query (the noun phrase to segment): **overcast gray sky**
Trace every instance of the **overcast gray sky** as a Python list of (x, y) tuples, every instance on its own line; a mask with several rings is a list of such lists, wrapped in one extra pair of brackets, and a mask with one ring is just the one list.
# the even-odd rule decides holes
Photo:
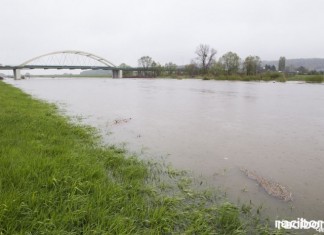
[(163, 64), (170, 61), (179, 64), (185, 64), (195, 57), (195, 49), (201, 43), (210, 45), (218, 51), (217, 58), (228, 51), (234, 51), (242, 58), (251, 55), (258, 55), (263, 60), (278, 59), (280, 55), (289, 58), (324, 58), (324, 0), (198, 0), (77, 0), (0, 0), (1, 5), (0, 20), (0, 63), (16, 65), (32, 57), (58, 50), (80, 50), (94, 53), (105, 58), (118, 65), (123, 62), (136, 67), (138, 58), (145, 55), (151, 56), (154, 60)]

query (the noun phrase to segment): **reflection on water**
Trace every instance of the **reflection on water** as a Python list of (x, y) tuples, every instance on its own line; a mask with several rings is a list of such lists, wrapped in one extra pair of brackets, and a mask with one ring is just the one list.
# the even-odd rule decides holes
[[(138, 153), (143, 157), (165, 157), (177, 167), (190, 170), (207, 178), (210, 184), (222, 187), (232, 200), (251, 201), (255, 204), (263, 204), (272, 217), (316, 219), (324, 219), (324, 166), (324, 86), (317, 84), (241, 82), (189, 80), (113, 79), (81, 79), (34, 79), (23, 81), (12, 81), (15, 85), (40, 98), (59, 103), (64, 103), (69, 115), (81, 115), (87, 118), (83, 121), (100, 129), (107, 143), (114, 144), (126, 143), (127, 149)], [(273, 198), (240, 171), (240, 166), (254, 171), (262, 176), (287, 186), (293, 193), (294, 201), (289, 203)]]

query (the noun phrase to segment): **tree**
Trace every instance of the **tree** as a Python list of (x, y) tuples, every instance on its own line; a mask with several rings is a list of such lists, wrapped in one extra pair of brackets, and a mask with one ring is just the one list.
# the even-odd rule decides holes
[(213, 63), (209, 70), (210, 70), (210, 73), (215, 76), (221, 75), (224, 74), (225, 70), (226, 72), (224, 65), (224, 64), (219, 61), (214, 63)]
[(138, 63), (139, 67), (143, 67), (142, 75), (144, 75), (146, 77), (148, 75), (148, 71), (146, 70), (151, 67), (152, 67), (152, 65), (153, 61), (151, 57), (147, 56), (145, 56), (141, 57), (138, 61)]
[[(124, 70), (123, 73), (124, 78), (125, 77), (129, 77), (132, 76), (132, 71), (130, 71)], [(121, 68), (125, 68), (123, 69), (127, 68), (125, 69), (130, 68), (132, 67), (124, 63), (123, 63), (118, 66)]]
[(167, 63), (166, 63), (164, 67), (165, 67), (165, 71), (169, 74), (167, 75), (170, 75), (176, 71), (177, 69), (177, 65), (171, 62)]
[(283, 72), (284, 71), (285, 71), (286, 64), (285, 66), (286, 58), (284, 57), (280, 57), (279, 59), (278, 70)]
[(270, 71), (275, 72), (276, 71), (276, 67), (274, 65), (270, 65), (266, 64), (264, 68), (266, 71)]
[(201, 67), (204, 75), (205, 74), (206, 74), (208, 70), (214, 61), (214, 58), (217, 52), (216, 50), (212, 48), (210, 49), (209, 45), (200, 44), (197, 48), (195, 53), (196, 53), (198, 57), (197, 58), (198, 63)]
[(189, 76), (193, 77), (198, 74), (198, 70), (199, 70), (197, 65), (193, 59), (191, 62), (191, 63), (185, 66), (185, 71)]
[(261, 62), (260, 57), (256, 56), (247, 56), (243, 64), (244, 65), (244, 69), (247, 75), (255, 75), (260, 71), (261, 67)]
[(151, 57), (147, 56), (145, 56), (141, 57), (138, 61), (138, 63), (139, 67), (144, 67), (142, 68), (146, 69), (152, 66), (153, 61)]
[(151, 66), (153, 70), (153, 75), (154, 77), (162, 75), (161, 74), (163, 69), (161, 65), (158, 63), (154, 61), (153, 61), (151, 65)]
[(297, 71), (301, 74), (307, 74), (308, 73), (308, 69), (303, 66), (301, 66), (297, 68)]
[(236, 53), (231, 52), (227, 52), (227, 53), (223, 55), (220, 59), (220, 62), (223, 66), (227, 74), (230, 75), (233, 73), (237, 73), (239, 69), (241, 59), (240, 58)]
[(273, 72), (277, 71), (275, 65), (272, 65), (271, 67), (271, 71), (275, 71)]

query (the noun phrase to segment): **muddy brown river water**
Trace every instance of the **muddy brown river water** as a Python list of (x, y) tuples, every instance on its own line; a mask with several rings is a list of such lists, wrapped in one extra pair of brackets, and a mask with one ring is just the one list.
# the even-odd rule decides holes
[[(222, 188), (232, 201), (250, 202), (263, 206), (272, 219), (278, 218), (291, 219), (304, 218), (310, 220), (324, 220), (324, 84), (256, 82), (205, 81), (199, 80), (145, 79), (114, 79), (74, 78), (46, 79), (42, 78), (17, 81), (6, 80), (11, 83), (38, 98), (57, 103), (70, 116), (82, 116), (84, 122), (99, 129), (107, 143), (126, 147), (128, 151), (136, 153), (144, 158), (165, 159), (177, 168), (191, 171), (198, 176), (202, 175), (210, 185)], [(289, 188), (295, 199), (291, 202), (285, 202), (269, 195), (255, 182), (240, 171), (242, 167), (256, 172), (265, 178), (279, 183)]]

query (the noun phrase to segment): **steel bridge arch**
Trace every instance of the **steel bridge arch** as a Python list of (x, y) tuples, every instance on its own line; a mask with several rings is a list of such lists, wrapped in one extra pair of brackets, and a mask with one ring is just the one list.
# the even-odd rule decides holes
[(41, 55), (28, 60), (18, 66), (24, 66), (28, 64), (33, 61), (37, 60), (37, 59), (51, 55), (62, 54), (74, 54), (88, 57), (97, 61), (109, 67), (114, 67), (118, 68), (115, 65), (102, 57), (95, 55), (95, 54), (82, 51), (70, 50), (66, 50), (62, 51), (57, 51)]

